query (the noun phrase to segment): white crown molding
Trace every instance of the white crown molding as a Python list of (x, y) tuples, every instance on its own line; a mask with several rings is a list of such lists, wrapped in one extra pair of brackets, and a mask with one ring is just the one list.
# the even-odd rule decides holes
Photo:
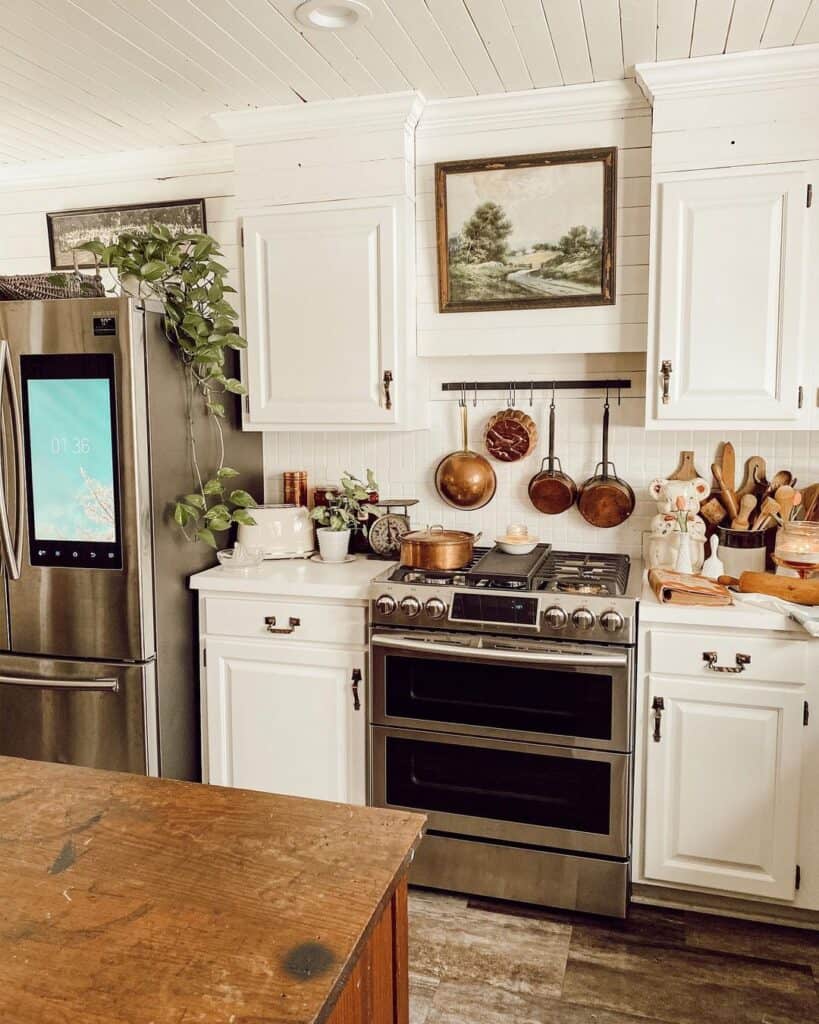
[(418, 136), (428, 137), (459, 132), (534, 127), (554, 123), (599, 120), (650, 113), (642, 93), (632, 80), (621, 80), (571, 86), (431, 101), (424, 108), (417, 130)]
[(645, 64), (638, 64), (635, 68), (636, 80), (650, 102), (692, 95), (727, 93), (755, 90), (777, 89), (807, 84), (819, 86), (819, 44), (811, 44)]
[(216, 173), (232, 172), (234, 167), (233, 145), (223, 142), (210, 143), (196, 143), (184, 146), (137, 150), (92, 155), (87, 157), (37, 161), (0, 166), (0, 191), (64, 187), (99, 184), (148, 178), (161, 179)]
[(237, 145), (285, 141), (310, 137), (328, 137), (394, 129), (414, 130), (425, 104), (423, 96), (414, 90), (398, 93), (319, 101), (296, 105), (276, 106), (215, 114), (212, 118), (225, 138)]

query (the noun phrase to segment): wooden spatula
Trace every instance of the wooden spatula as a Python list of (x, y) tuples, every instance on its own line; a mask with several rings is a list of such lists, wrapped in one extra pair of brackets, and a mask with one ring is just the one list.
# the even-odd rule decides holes
[(721, 469), (724, 486), (733, 493), (736, 493), (736, 465), (735, 450), (732, 442), (724, 442), (721, 457)]
[(744, 494), (740, 500), (739, 513), (733, 520), (730, 527), (734, 530), (747, 531), (749, 528), (749, 522), (751, 514), (756, 506), (757, 502), (755, 495), (751, 494)]

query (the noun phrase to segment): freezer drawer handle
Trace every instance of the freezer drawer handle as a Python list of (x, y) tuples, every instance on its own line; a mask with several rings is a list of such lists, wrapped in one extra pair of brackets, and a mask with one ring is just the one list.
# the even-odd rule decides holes
[(277, 616), (266, 616), (264, 620), (268, 632), (274, 634), (292, 634), (297, 627), (301, 625), (299, 618), (290, 616), (289, 621), (289, 626), (276, 628)]
[(20, 579), (23, 554), (23, 540), (25, 505), (25, 467), (20, 410), (9, 345), (4, 338), (0, 343), (0, 415), (2, 411), (2, 390), (4, 383), (8, 385), (9, 405), (13, 438), (16, 479), (16, 533), (13, 541), (6, 498), (2, 477), (0, 475), (0, 538), (8, 576), (13, 580)]
[(0, 685), (19, 685), (36, 687), (44, 689), (65, 689), (109, 691), (116, 694), (120, 688), (119, 679), (103, 677), (91, 679), (34, 678), (0, 675)]

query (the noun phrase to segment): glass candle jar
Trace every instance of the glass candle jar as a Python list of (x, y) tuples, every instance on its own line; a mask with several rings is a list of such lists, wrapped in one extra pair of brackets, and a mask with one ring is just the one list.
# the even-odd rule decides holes
[(790, 521), (777, 531), (774, 560), (777, 564), (795, 571), (803, 580), (815, 572), (819, 571), (819, 523), (798, 521)]

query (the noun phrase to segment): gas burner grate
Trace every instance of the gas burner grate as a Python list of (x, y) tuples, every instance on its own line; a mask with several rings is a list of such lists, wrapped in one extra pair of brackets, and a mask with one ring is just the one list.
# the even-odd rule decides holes
[(627, 555), (553, 551), (541, 567), (538, 589), (555, 592), (610, 596), (624, 595), (627, 587), (631, 560)]
[(416, 585), (455, 586), (467, 586), (467, 574), (490, 549), (486, 547), (474, 547), (472, 558), (468, 565), (460, 569), (451, 571), (415, 569), (410, 567), (402, 566), (397, 567), (390, 577), (390, 581)]

